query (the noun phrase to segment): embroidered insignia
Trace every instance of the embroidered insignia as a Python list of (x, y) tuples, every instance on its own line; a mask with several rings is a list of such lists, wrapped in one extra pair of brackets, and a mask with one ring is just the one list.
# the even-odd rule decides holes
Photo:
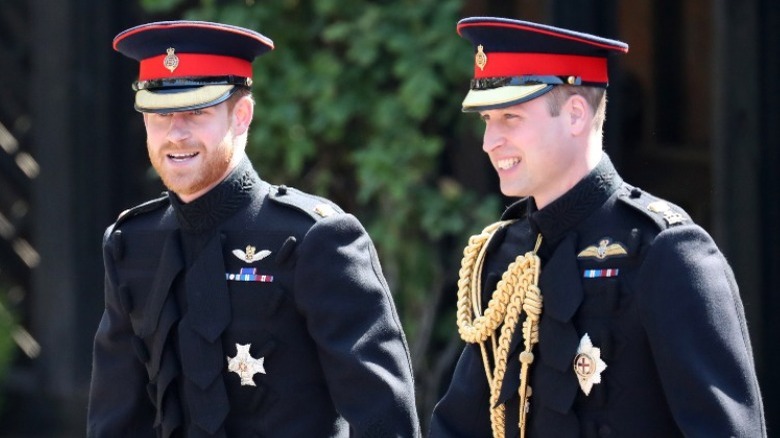
[(583, 277), (586, 278), (604, 278), (617, 277), (619, 273), (619, 269), (588, 269), (584, 270)]
[(257, 386), (253, 380), (253, 376), (258, 373), (266, 374), (264, 367), (264, 356), (257, 359), (251, 356), (249, 350), (252, 343), (244, 345), (236, 344), (237, 354), (232, 358), (227, 355), (228, 366), (228, 370), (239, 375), (242, 386)]
[(647, 207), (647, 209), (652, 212), (661, 214), (666, 221), (668, 225), (672, 225), (684, 222), (685, 218), (681, 214), (677, 212), (667, 203), (663, 201), (657, 201), (650, 203)]
[(600, 239), (598, 247), (594, 246), (589, 246), (580, 252), (577, 257), (579, 259), (594, 258), (598, 260), (604, 260), (610, 257), (615, 256), (627, 255), (627, 250), (620, 242), (610, 243), (611, 242), (610, 238), (605, 238), (601, 240)]
[(483, 52), (484, 47), (480, 44), (477, 49), (479, 49), (478, 50), (475, 56), (475, 65), (482, 71), (483, 71), (485, 66), (487, 63), (487, 55)]
[(607, 364), (600, 358), (600, 348), (593, 346), (588, 334), (585, 334), (581, 340), (573, 364), (574, 371), (577, 376), (580, 386), (585, 395), (589, 395), (593, 385), (601, 383), (601, 373), (607, 368)]
[(169, 48), (166, 50), (167, 54), (163, 62), (164, 66), (172, 73), (179, 65), (179, 58), (175, 54), (175, 48)]
[(240, 273), (226, 273), (226, 279), (231, 281), (254, 282), (261, 282), (268, 283), (273, 282), (273, 276), (271, 275), (260, 274), (259, 276), (257, 273), (257, 268), (241, 268)]
[(335, 214), (335, 211), (332, 206), (331, 206), (327, 204), (320, 204), (314, 207), (314, 212), (324, 218), (329, 216)]
[(262, 250), (258, 252), (254, 246), (248, 245), (244, 251), (237, 249), (233, 250), (232, 252), (236, 257), (249, 263), (257, 262), (265, 258), (271, 254), (271, 250)]

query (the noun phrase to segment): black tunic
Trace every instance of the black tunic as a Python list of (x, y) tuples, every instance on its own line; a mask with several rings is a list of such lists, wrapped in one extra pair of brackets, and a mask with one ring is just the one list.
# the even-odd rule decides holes
[[(532, 199), (522, 200), (507, 209), (503, 219), (520, 219), (496, 234), (483, 270), (484, 294), (490, 294), (510, 262), (518, 255), (533, 249), (537, 234), (542, 233), (540, 287), (544, 302), (530, 384), (532, 392), (526, 437), (632, 437), (717, 436), (760, 437), (766, 435), (764, 416), (743, 309), (733, 272), (709, 235), (678, 208), (622, 182), (606, 154), (596, 169), (563, 196), (541, 210), (536, 210)], [(490, 437), (489, 390), (478, 346), (467, 344), (459, 360), (450, 387), (434, 410), (430, 437)], [(506, 437), (518, 436), (519, 353), (523, 348), (519, 329), (514, 337), (499, 401), (506, 404)], [(581, 340), (587, 333), (607, 366), (587, 397), (582, 390), (572, 367)], [(617, 243), (623, 251), (597, 253)]]
[[(419, 435), (414, 398), (413, 379), (406, 340), (372, 242), (357, 219), (326, 200), (285, 187), (273, 187), (258, 178), (247, 158), (225, 181), (197, 200), (184, 205), (172, 194), (125, 212), (104, 236), (105, 285), (105, 311), (96, 335), (88, 419), (89, 437), (147, 436), (308, 437), (411, 437)], [(238, 373), (229, 371), (229, 360), (248, 344), (251, 358), (261, 360), (264, 373), (256, 372), (243, 385)]]

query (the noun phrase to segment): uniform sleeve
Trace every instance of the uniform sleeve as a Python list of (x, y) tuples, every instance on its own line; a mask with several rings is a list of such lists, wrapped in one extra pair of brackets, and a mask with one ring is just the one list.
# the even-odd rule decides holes
[[(123, 311), (116, 294), (115, 288), (106, 275), (105, 288), (105, 308), (94, 341), (93, 360), (88, 410), (87, 437), (116, 437), (131, 436), (136, 437), (153, 436), (154, 411), (146, 392), (147, 374), (142, 364), (137, 357), (132, 346), (133, 333), (128, 315)], [(111, 268), (109, 258), (105, 256), (107, 273)]]
[(350, 424), (351, 436), (360, 437), (378, 436), (415, 437), (419, 436), (419, 424), (416, 411), (413, 378), (408, 348), (392, 298), (384, 278), (371, 240), (355, 217), (345, 214), (338, 214), (318, 221), (309, 231), (300, 245), (295, 275), (294, 294), (297, 307), (306, 319), (308, 331), (316, 343), (320, 360), (336, 409)]
[(490, 437), (492, 433), (492, 428), (489, 415), (489, 390), (479, 348), (475, 345), (466, 345), (458, 361), (448, 390), (434, 408), (428, 438), (469, 438)]
[(677, 424), (686, 436), (720, 436), (753, 437), (766, 436), (764, 415), (742, 303), (732, 271), (710, 236), (697, 225), (673, 227), (659, 234), (651, 246), (640, 274), (640, 317), (645, 327), (667, 399)]

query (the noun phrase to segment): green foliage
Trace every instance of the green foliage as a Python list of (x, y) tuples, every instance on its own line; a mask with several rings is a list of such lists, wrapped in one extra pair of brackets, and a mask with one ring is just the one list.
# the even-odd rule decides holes
[[(480, 197), (441, 172), (448, 148), (475, 130), (476, 118), (463, 117), (459, 109), (471, 71), (470, 45), (457, 36), (455, 28), (464, 0), (399, 0), (395, 1), (331, 0), (229, 1), (201, 0), (199, 7), (188, 10), (183, 18), (223, 22), (254, 29), (275, 40), (275, 50), (257, 59), (254, 65), (254, 95), (257, 103), (248, 152), (263, 178), (273, 183), (283, 183), (329, 197), (360, 218), (374, 240), (414, 352), (427, 352), (437, 332), (453, 336), (456, 331), (450, 317), (444, 330), (433, 326), (445, 282), (455, 283), (461, 248), (468, 237), (497, 216), (498, 197)], [(158, 11), (172, 8), (181, 2), (172, 0), (144, 0), (144, 4)], [(424, 353), (415, 357), (418, 374), (427, 367)], [(457, 242), (457, 251), (443, 250), (444, 241)]]
[[(2, 381), (7, 375), (7, 370), (14, 356), (15, 350), (15, 344), (13, 340), (13, 334), (16, 327), (16, 322), (11, 312), (5, 304), (7, 293), (5, 285), (0, 277), (0, 385)], [(0, 397), (0, 408), (3, 408), (3, 401)]]
[(14, 343), (12, 338), (12, 334), (15, 327), (15, 322), (11, 314), (4, 304), (0, 301), (0, 376), (5, 375), (5, 371), (12, 358), (14, 347)]
[(182, 4), (186, 0), (140, 0), (141, 5), (149, 12), (159, 12), (168, 11)]

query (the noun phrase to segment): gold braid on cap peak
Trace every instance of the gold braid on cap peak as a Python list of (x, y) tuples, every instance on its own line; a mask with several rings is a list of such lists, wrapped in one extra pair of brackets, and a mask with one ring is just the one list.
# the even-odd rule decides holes
[[(490, 389), (490, 402), (491, 422), (494, 438), (503, 438), (505, 434), (505, 405), (497, 403), (507, 365), (510, 344), (520, 318), (521, 311), (525, 311), (526, 317), (521, 326), (525, 350), (519, 354), (521, 367), (519, 427), (520, 437), (524, 436), (531, 389), (528, 385), (528, 371), (534, 359), (532, 348), (539, 341), (538, 324), (542, 309), (542, 296), (538, 285), (541, 262), (537, 254), (543, 236), (538, 235), (534, 250), (518, 256), (509, 266), (498, 283), (483, 314), (481, 299), (481, 275), (488, 243), (497, 230), (515, 221), (501, 221), (488, 226), (479, 234), (471, 237), (465, 249), (459, 273), (457, 312), (457, 322), (460, 335), (465, 342), (480, 344), (486, 375)], [(489, 339), (492, 353), (488, 351), (486, 344)]]

